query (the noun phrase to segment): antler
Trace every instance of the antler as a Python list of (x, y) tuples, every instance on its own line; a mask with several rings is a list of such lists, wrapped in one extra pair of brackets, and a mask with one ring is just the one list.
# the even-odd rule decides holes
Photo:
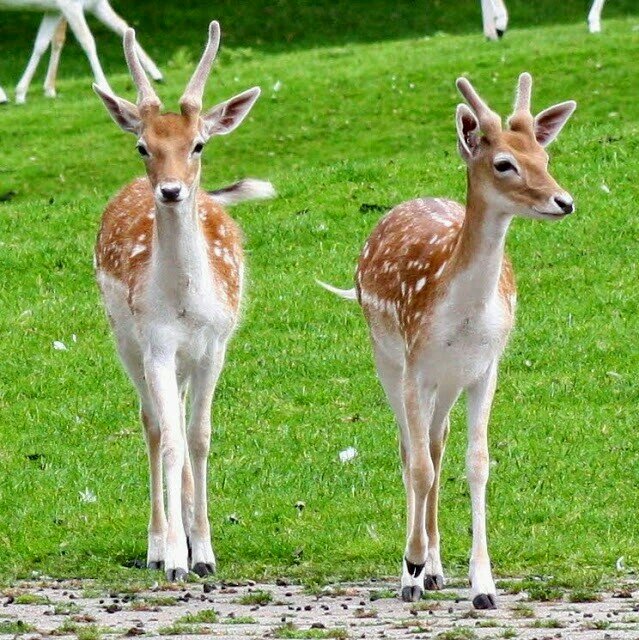
[(527, 131), (532, 132), (534, 120), (531, 111), (532, 76), (527, 72), (520, 74), (517, 88), (513, 114), (508, 120), (508, 124), (511, 130)]
[(129, 27), (125, 32), (124, 41), (124, 51), (126, 60), (133, 80), (138, 90), (138, 109), (142, 117), (154, 112), (158, 113), (161, 107), (161, 102), (151, 85), (149, 80), (144, 71), (137, 55), (136, 48), (135, 31)]
[(497, 133), (501, 131), (501, 119), (496, 113), (492, 111), (478, 94), (469, 81), (462, 77), (457, 79), (456, 85), (458, 89), (475, 113), (478, 119), (482, 131), (486, 134)]
[(220, 39), (220, 27), (218, 21), (212, 21), (209, 26), (209, 36), (207, 45), (200, 61), (188, 84), (180, 101), (181, 110), (183, 115), (187, 116), (198, 115), (202, 110), (202, 101), (205, 85), (209, 75), (219, 47)]

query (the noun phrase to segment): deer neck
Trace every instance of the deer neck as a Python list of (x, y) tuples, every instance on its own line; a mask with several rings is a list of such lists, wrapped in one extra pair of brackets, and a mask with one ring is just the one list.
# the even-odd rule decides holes
[(467, 195), (466, 213), (457, 244), (451, 258), (453, 277), (453, 294), (461, 304), (479, 307), (487, 305), (497, 294), (504, 256), (505, 243), (512, 216), (501, 212), (496, 204), (491, 202), (481, 190), (473, 187), (469, 179)]
[(156, 210), (153, 243), (153, 276), (158, 286), (163, 289), (185, 292), (198, 292), (208, 273), (208, 257), (206, 244), (199, 220), (197, 204), (198, 187), (192, 190), (188, 198), (173, 206), (167, 206), (156, 202)]

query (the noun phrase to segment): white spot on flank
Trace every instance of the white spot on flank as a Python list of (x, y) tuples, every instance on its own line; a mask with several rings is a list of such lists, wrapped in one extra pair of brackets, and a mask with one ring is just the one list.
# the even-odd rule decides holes
[(222, 254), (220, 247), (216, 246), (213, 249), (215, 256), (220, 257)]
[(439, 278), (439, 277), (442, 273), (446, 265), (446, 262), (444, 261), (436, 273), (435, 272), (434, 278)]
[(434, 244), (438, 241), (439, 237), (436, 233), (431, 239), (429, 243), (429, 244), (433, 245)]
[(418, 292), (423, 288), (426, 283), (426, 277), (421, 277), (417, 282), (415, 286), (415, 291)]
[(136, 244), (133, 248), (130, 254), (131, 259), (132, 258), (140, 254), (145, 251), (146, 251), (146, 246), (141, 244)]

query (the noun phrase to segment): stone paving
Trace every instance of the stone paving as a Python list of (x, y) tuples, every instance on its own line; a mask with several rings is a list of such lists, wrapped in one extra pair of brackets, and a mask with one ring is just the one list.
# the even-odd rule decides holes
[(170, 635), (174, 637), (195, 637), (205, 635), (217, 638), (432, 638), (438, 640), (466, 640), (490, 638), (609, 640), (639, 640), (639, 587), (631, 585), (615, 592), (597, 594), (598, 602), (570, 602), (568, 596), (553, 602), (532, 601), (525, 592), (511, 595), (501, 590), (498, 595), (499, 609), (491, 611), (473, 611), (466, 588), (448, 587), (412, 605), (399, 600), (395, 583), (377, 582), (335, 585), (311, 594), (300, 586), (289, 585), (282, 581), (277, 584), (188, 583), (179, 585), (157, 585), (151, 589), (132, 592), (105, 591), (89, 581), (62, 582), (24, 583), (2, 591), (0, 611), (0, 639), (16, 638), (31, 640), (53, 636), (93, 640), (118, 637)]

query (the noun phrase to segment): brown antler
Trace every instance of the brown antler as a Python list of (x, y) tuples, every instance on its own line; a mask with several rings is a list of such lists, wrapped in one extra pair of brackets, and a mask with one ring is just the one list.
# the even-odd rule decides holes
[(126, 60), (133, 80), (138, 90), (138, 109), (142, 118), (151, 113), (158, 113), (161, 107), (161, 102), (151, 85), (149, 80), (144, 71), (137, 55), (136, 48), (135, 31), (130, 28), (126, 30), (124, 38), (124, 51)]
[(209, 75), (219, 47), (220, 39), (220, 29), (218, 21), (212, 21), (209, 26), (209, 36), (207, 45), (200, 61), (187, 86), (180, 101), (181, 112), (186, 116), (197, 115), (202, 111), (202, 101), (205, 85)]
[(466, 78), (461, 77), (457, 79), (456, 85), (458, 89), (478, 118), (481, 129), (485, 134), (497, 133), (501, 131), (501, 120), (499, 116), (489, 108), (470, 83)]

